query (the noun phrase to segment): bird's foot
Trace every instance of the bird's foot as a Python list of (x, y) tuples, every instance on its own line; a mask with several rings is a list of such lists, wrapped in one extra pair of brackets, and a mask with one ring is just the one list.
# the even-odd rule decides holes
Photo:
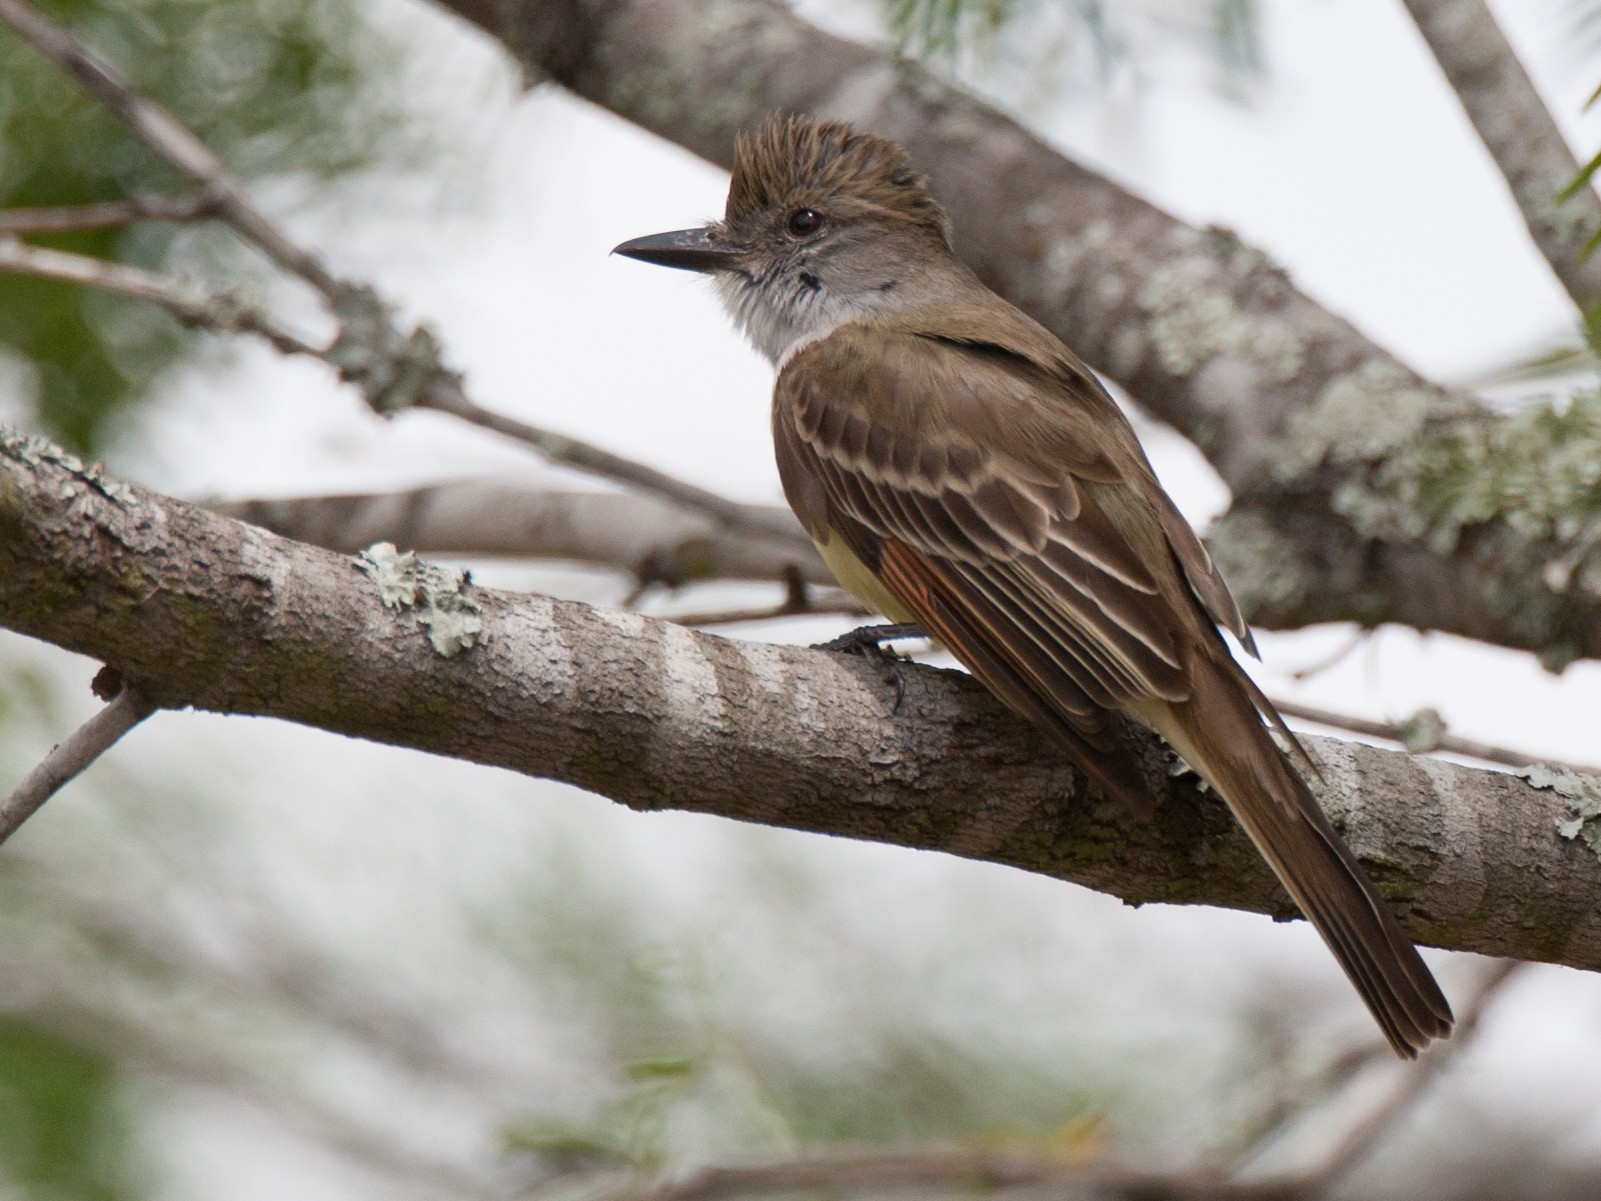
[(879, 624), (861, 626), (831, 640), (815, 645), (811, 649), (831, 652), (864, 655), (871, 651), (881, 656), (894, 654), (885, 648), (884, 644), (896, 641), (927, 638), (928, 634), (918, 622)]
[(906, 681), (903, 666), (908, 660), (884, 644), (900, 640), (927, 638), (927, 633), (920, 624), (913, 622), (862, 626), (812, 648), (818, 650), (872, 657), (886, 674), (895, 694), (891, 712), (898, 715), (905, 699)]

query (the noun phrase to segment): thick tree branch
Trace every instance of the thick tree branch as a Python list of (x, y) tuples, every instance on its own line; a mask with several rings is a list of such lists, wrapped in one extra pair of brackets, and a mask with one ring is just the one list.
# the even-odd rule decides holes
[[(1036, 734), (961, 673), (905, 665), (900, 709), (895, 681), (864, 659), (717, 638), (637, 615), (393, 574), (108, 480), (34, 439), (6, 435), (0, 460), (0, 624), (102, 660), (136, 681), (151, 704), (263, 715), (566, 781), (640, 809), (674, 808), (961, 854), (1068, 879), (1135, 901), (1193, 902), (1285, 913), (1279, 887), (1219, 802), (1166, 775), (1155, 740), (1132, 734), (1166, 803), (1144, 824), (1091, 795)], [(1570, 798), (1512, 776), (1313, 738), (1327, 782), (1326, 801), (1414, 936), (1433, 944), (1601, 969), (1601, 923), (1595, 919), (1601, 864), (1581, 839), (1557, 836)], [(439, 650), (441, 614), (472, 609), (475, 631)], [(1574, 794), (1594, 786), (1575, 777), (1548, 781)]]
[[(506, 482), (461, 480), (385, 494), (343, 495), (215, 503), (210, 508), (300, 541), (350, 553), (383, 540), (426, 554), (509, 556), (566, 560), (629, 572), (642, 582), (673, 586), (713, 579), (782, 581), (792, 568), (808, 583), (830, 585), (834, 580), (813, 548), (734, 532), (698, 509), (677, 505), (647, 494), (550, 491)], [(801, 529), (787, 509), (761, 509), (775, 526), (787, 522), (797, 536)]]
[[(1036, 316), (1144, 405), (1196, 441), (1236, 494), (1235, 508), (1214, 534), (1214, 547), (1253, 622), (1277, 629), (1333, 620), (1438, 629), (1543, 654), (1552, 665), (1601, 654), (1601, 538), (1582, 503), (1534, 478), (1534, 494), (1476, 486), (1553, 453), (1535, 419), (1507, 434), (1508, 422), (1471, 398), (1436, 387), (1295, 289), (1278, 267), (1227, 232), (1192, 228), (1049, 148), (1013, 121), (904, 61), (824, 33), (769, 0), (440, 0), (495, 36), (530, 69), (717, 163), (729, 163), (734, 134), (776, 108), (852, 119), (905, 142), (927, 170), (956, 221), (959, 249), (986, 281)], [(1601, 435), (1592, 430), (1576, 453), (1601, 462)]]
[[(397, 492), (248, 500), (210, 503), (211, 510), (247, 521), (287, 537), (351, 554), (380, 540), (430, 555), (480, 555), (564, 560), (630, 573), (642, 584), (674, 587), (707, 580), (798, 580), (828, 586), (834, 581), (818, 555), (796, 556), (761, 539), (723, 532), (700, 511), (677, 507), (652, 497), (623, 493), (549, 491), (508, 482), (459, 480)], [(1375, 721), (1276, 698), (1275, 705), (1288, 717), (1401, 745), (1414, 753), (1448, 752), (1519, 769), (1544, 761), (1518, 750), (1450, 734), (1435, 711), (1424, 710), (1403, 722)], [(671, 618), (689, 626), (758, 621), (803, 612), (864, 612), (859, 605), (841, 609), (792, 600), (780, 606), (713, 613), (675, 614)], [(1576, 772), (1601, 775), (1601, 768), (1565, 761)], [(788, 512), (773, 509), (775, 522)]]
[(1601, 302), (1601, 257), (1583, 254), (1592, 235), (1601, 230), (1601, 199), (1590, 186), (1579, 188), (1564, 200), (1561, 195), (1581, 169), (1550, 113), (1484, 0), (1403, 0), (1489, 154), (1505, 178), (1535, 244), (1582, 314), (1591, 314)]

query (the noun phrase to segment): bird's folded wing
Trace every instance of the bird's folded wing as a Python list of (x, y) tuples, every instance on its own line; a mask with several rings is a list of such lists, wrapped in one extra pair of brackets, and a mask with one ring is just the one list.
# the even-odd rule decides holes
[(775, 396), (774, 431), (780, 466), (793, 502), (801, 491), (825, 511), (800, 514), (810, 526), (824, 525), (853, 544), (851, 549), (873, 569), (887, 539), (927, 562), (925, 571), (944, 584), (950, 602), (966, 605), (993, 650), (1038, 675), (1064, 674), (1094, 706), (1111, 710), (1144, 697), (1178, 701), (1188, 696), (1179, 642), (1195, 621), (1175, 608), (1192, 600), (1166, 532), (1148, 510), (1132, 537), (1109, 516), (1102, 498), (1121, 487), (1124, 470), (1082, 423), (1052, 418), (1071, 415), (1063, 398), (1050, 394), (1038, 373), (962, 344), (878, 333), (872, 355), (827, 353), (838, 332), (812, 352), (803, 352), (781, 373)]

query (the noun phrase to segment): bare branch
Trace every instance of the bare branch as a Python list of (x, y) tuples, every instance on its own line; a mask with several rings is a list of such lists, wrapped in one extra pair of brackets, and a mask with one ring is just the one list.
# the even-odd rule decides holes
[(577, 439), (484, 409), (466, 396), (457, 376), (440, 375), (431, 380), (417, 401), (418, 406), (445, 412), (533, 447), (552, 461), (655, 494), (706, 513), (733, 528), (742, 529), (810, 551), (812, 542), (789, 513), (733, 502), (707, 490)]
[(910, 1188), (962, 1194), (999, 1193), (1022, 1188), (1050, 1188), (1053, 1195), (1072, 1198), (1142, 1201), (1274, 1201), (1291, 1196), (1274, 1182), (1233, 1182), (1196, 1174), (1146, 1172), (1098, 1162), (1081, 1164), (1046, 1155), (1009, 1154), (958, 1149), (934, 1148), (917, 1150), (876, 1151), (709, 1165), (680, 1179), (628, 1187), (605, 1196), (605, 1201), (720, 1201), (729, 1198), (820, 1190), (847, 1192)]
[(804, 578), (793, 569), (786, 578), (786, 597), (777, 605), (759, 609), (725, 610), (700, 613), (676, 613), (667, 615), (668, 619), (686, 626), (697, 627), (745, 623), (755, 623), (802, 615), (832, 614), (865, 617), (872, 613), (862, 603), (840, 588), (830, 588), (825, 598), (815, 597)]
[(247, 333), (260, 337), (282, 353), (322, 357), (323, 352), (300, 337), (274, 324), (268, 316), (228, 295), (207, 293), (182, 281), (128, 265), (56, 249), (29, 245), (8, 234), (0, 234), (0, 269), (105, 290), (154, 303), (168, 310), (186, 325), (218, 332)]
[[(1394, 723), (1361, 718), (1295, 702), (1275, 699), (1274, 703), (1282, 715), (1395, 743), (1416, 755), (1443, 751), (1516, 768), (1528, 768), (1548, 760), (1513, 749), (1456, 736), (1448, 733), (1438, 713), (1432, 709), (1421, 710), (1406, 722)], [(1563, 766), (1581, 774), (1601, 776), (1601, 768), (1582, 764), (1565, 762)]]
[(1591, 314), (1601, 302), (1601, 257), (1585, 254), (1588, 242), (1601, 228), (1601, 199), (1590, 186), (1579, 187), (1564, 199), (1562, 195), (1581, 170), (1556, 123), (1484, 0), (1403, 0), (1483, 143), (1508, 185), (1535, 244), (1582, 314)]
[(154, 196), (136, 197), (123, 200), (73, 206), (0, 210), (0, 236), (96, 229), (143, 221), (186, 222), (212, 215), (216, 202), (205, 196), (179, 197)]
[[(208, 507), (298, 540), (351, 554), (380, 540), (427, 554), (474, 555), (565, 560), (624, 571), (641, 582), (676, 587), (703, 580), (783, 580), (794, 570), (809, 584), (828, 585), (835, 581), (809, 542), (754, 535), (744, 522), (735, 530), (697, 509), (637, 493), (552, 491), (510, 482), (461, 480), (390, 493), (218, 502)], [(753, 507), (763, 524), (798, 532), (800, 528), (786, 509)]]
[[(431, 332), (424, 326), (402, 333), (392, 307), (367, 286), (340, 279), (315, 256), (296, 243), (254, 205), (214, 153), (162, 107), (138, 95), (111, 67), (99, 60), (62, 28), (21, 0), (0, 0), (0, 17), (201, 189), (201, 202), (281, 266), (307, 281), (322, 294), (340, 323), (340, 337), (324, 351), (310, 351), (304, 343), (290, 344), (270, 335), (271, 323), (253, 313), (248, 327), (237, 322), (223, 327), (263, 334), (281, 350), (316, 354), (338, 369), (342, 378), (358, 385), (374, 410), (389, 413), (414, 405), (442, 411), (535, 448), (551, 460), (706, 511), (728, 525), (786, 541), (799, 549), (810, 545), (793, 521), (777, 520), (758, 508), (739, 504), (588, 443), (487, 410), (467, 397), (459, 374), (449, 369)], [(107, 268), (78, 271), (77, 282), (124, 291), (165, 305), (199, 325), (216, 320), (209, 303), (184, 305), (170, 288), (155, 287)], [(13, 246), (6, 267), (43, 273), (34, 248)], [(55, 278), (73, 278), (70, 267), (57, 261)]]
[[(1064, 760), (966, 674), (904, 663), (893, 680), (862, 658), (723, 639), (643, 616), (478, 588), (437, 570), (419, 586), (399, 589), (371, 562), (372, 579), (353, 560), (106, 479), (36, 439), (0, 437), (0, 625), (95, 657), (135, 680), (153, 704), (268, 716), (567, 781), (638, 808), (686, 808), (747, 820), (946, 851), (1069, 879), (1131, 900), (1206, 903), (1286, 915), (1290, 908), (1274, 878), (1220, 802), (1167, 772), (1168, 755), (1152, 735), (1125, 729), (1160, 801), (1154, 821), (1140, 822), (1088, 791)], [(1327, 804), (1406, 926), (1421, 942), (1601, 969), (1601, 929), (1593, 919), (1601, 865), (1583, 838), (1558, 835), (1597, 784), (1555, 772), (1529, 779), (1313, 737)], [(456, 638), (439, 640), (437, 621), (470, 611)]]
[(105, 706), (50, 752), (0, 803), (0, 844), (4, 842), (53, 795), (90, 765), (132, 728), (155, 711), (155, 706), (146, 701), (136, 687), (124, 683)]

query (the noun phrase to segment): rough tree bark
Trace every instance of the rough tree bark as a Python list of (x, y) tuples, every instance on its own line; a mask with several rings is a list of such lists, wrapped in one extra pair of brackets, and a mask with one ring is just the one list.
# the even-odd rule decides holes
[[(432, 601), (473, 611), (478, 630), (444, 643), (394, 575), (373, 579), (352, 558), (291, 541), (202, 509), (113, 482), (34, 439), (6, 436), (0, 457), (0, 624), (108, 662), (155, 705), (265, 715), (573, 783), (639, 809), (679, 808), (986, 859), (1085, 884), (1129, 900), (1203, 903), (1285, 914), (1288, 901), (1220, 803), (1168, 774), (1154, 738), (1137, 736), (1162, 803), (1155, 821), (1139, 823), (1091, 793), (1037, 735), (963, 674), (907, 665), (901, 709), (882, 664), (797, 648), (729, 641), (632, 614), (434, 580)], [(1570, 776), (1542, 789), (1521, 778), (1344, 743), (1311, 738), (1326, 777), (1324, 801), (1415, 937), (1436, 945), (1601, 969), (1601, 922), (1594, 904), (1601, 863), (1580, 838), (1561, 838), (1557, 825), (1591, 785)]]
[[(1015, 122), (904, 61), (822, 32), (770, 0), (439, 0), (496, 37), (529, 69), (717, 163), (728, 164), (734, 135), (774, 108), (847, 118), (904, 141), (927, 169), (955, 219), (961, 253), (991, 285), (1037, 317), (1151, 411), (1192, 438), (1222, 474), (1236, 500), (1211, 541), (1252, 622), (1272, 629), (1336, 620), (1436, 629), (1538, 653), (1552, 667), (1601, 654), (1601, 536), (1593, 464), (1601, 463), (1601, 422), (1509, 418), (1425, 380), (1349, 325), (1298, 292), (1268, 258), (1225, 231), (1190, 227), (1046, 146)], [(1562, 455), (1576, 467), (1554, 481), (1538, 465)]]

